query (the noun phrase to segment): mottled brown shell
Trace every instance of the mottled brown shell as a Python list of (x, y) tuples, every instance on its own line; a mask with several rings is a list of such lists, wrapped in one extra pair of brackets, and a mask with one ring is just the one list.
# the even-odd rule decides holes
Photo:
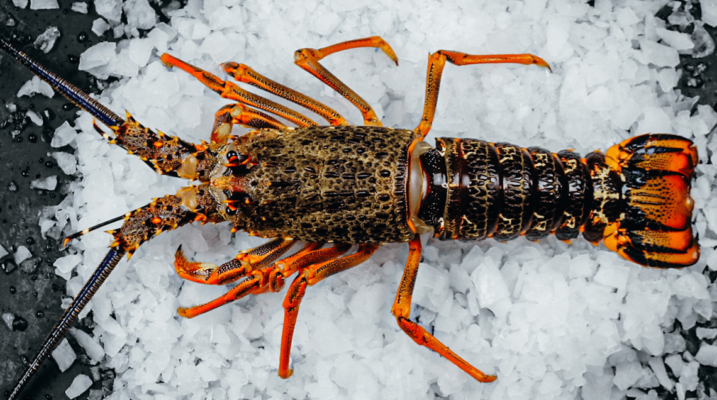
[(249, 157), (250, 168), (243, 179), (248, 200), (236, 217), (236, 226), (263, 237), (291, 237), (312, 242), (381, 243), (410, 241), (414, 235), (407, 223), (408, 192), (407, 187), (409, 162), (408, 149), (416, 137), (412, 131), (387, 128), (352, 126), (327, 127), (323, 126), (289, 130), (266, 129), (252, 132), (237, 139), (237, 151)]

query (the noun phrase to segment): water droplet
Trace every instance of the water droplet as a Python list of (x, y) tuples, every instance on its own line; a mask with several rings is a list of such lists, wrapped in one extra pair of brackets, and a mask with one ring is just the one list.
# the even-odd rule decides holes
[(71, 103), (66, 103), (62, 106), (63, 110), (68, 111), (72, 110), (75, 106)]
[(45, 166), (48, 168), (52, 168), (54, 165), (55, 164), (51, 161), (47, 161), (46, 163), (45, 161)]
[(78, 42), (80, 43), (84, 43), (88, 38), (88, 37), (87, 33), (83, 32), (80, 32), (77, 37)]
[(16, 289), (14, 286), (10, 286), (9, 290), (11, 294), (15, 294), (17, 290)]
[(36, 143), (37, 141), (37, 136), (33, 133), (28, 136), (28, 140), (33, 143)]
[(28, 177), (29, 175), (29, 171), (27, 170), (25, 170), (21, 172), (21, 175), (24, 177)]
[(15, 316), (15, 318), (13, 321), (12, 325), (12, 329), (16, 331), (24, 331), (26, 330), (28, 326), (28, 322), (23, 318), (19, 316)]
[(28, 245), (32, 245), (35, 244), (35, 241), (33, 237), (28, 237), (26, 240), (26, 244)]
[(77, 64), (79, 62), (79, 58), (75, 55), (69, 54), (68, 57), (69, 62), (73, 64)]
[(19, 136), (15, 138), (15, 141), (19, 143), (23, 141), (24, 140), (22, 136)]
[(18, 186), (14, 181), (10, 181), (10, 183), (8, 185), (8, 190), (12, 192), (16, 192), (18, 190)]
[(37, 311), (36, 313), (36, 317), (39, 318), (43, 318), (45, 314), (43, 311)]

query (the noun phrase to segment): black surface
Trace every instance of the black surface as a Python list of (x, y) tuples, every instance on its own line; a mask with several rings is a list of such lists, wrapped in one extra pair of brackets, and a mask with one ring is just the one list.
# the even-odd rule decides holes
[[(20, 244), (25, 246), (33, 253), (35, 268), (25, 263), (8, 274), (0, 271), (0, 314), (11, 313), (25, 321), (26, 328), (11, 330), (3, 323), (0, 327), (0, 392), (9, 391), (24, 369), (22, 364), (32, 357), (61, 314), (60, 301), (65, 295), (65, 279), (55, 276), (53, 262), (64, 254), (59, 250), (60, 244), (51, 239), (42, 239), (38, 225), (39, 213), (45, 206), (56, 205), (65, 197), (69, 180), (74, 179), (65, 175), (48, 153), (58, 151), (73, 152), (71, 147), (57, 149), (50, 146), (53, 131), (65, 121), (74, 121), (77, 110), (74, 106), (67, 107), (68, 101), (57, 94), (51, 99), (39, 94), (32, 97), (15, 98), (20, 87), (33, 75), (3, 53), (0, 60), (0, 121), (10, 122), (0, 132), (0, 164), (4, 172), (0, 177), (0, 244), (12, 253)], [(15, 39), (14, 44), (28, 43), (20, 48), (64, 78), (85, 90), (93, 91), (93, 79), (87, 74), (77, 70), (77, 61), (82, 51), (101, 40), (91, 31), (92, 20), (98, 18), (90, 5), (90, 13), (83, 15), (70, 10), (72, 1), (59, 0), (60, 10), (18, 10), (10, 0), (1, 0), (0, 5), (0, 34), (6, 38)], [(75, 376), (81, 373), (92, 376), (88, 366), (77, 360), (67, 372), (61, 374), (54, 360), (47, 360), (20, 398), (47, 399), (67, 399), (65, 392)], [(57, 26), (62, 35), (47, 55), (36, 49), (30, 44), (49, 26)], [(50, 192), (30, 189), (30, 181), (53, 175), (58, 177), (58, 188)], [(45, 118), (42, 127), (17, 117), (29, 109), (43, 115), (47, 109), (54, 118)], [(10, 102), (16, 104), (19, 113), (13, 116), (4, 105)], [(12, 270), (12, 257), (8, 256), (1, 262)], [(69, 337), (68, 339), (79, 356), (82, 349)], [(97, 382), (92, 389), (100, 389), (101, 383)], [(8, 190), (9, 186), (17, 186), (17, 191)], [(88, 38), (83, 43), (81, 33)], [(80, 399), (87, 399), (87, 391)]]
[[(36, 268), (16, 269), (8, 274), (0, 271), (0, 314), (11, 313), (21, 318), (12, 331), (0, 321), (0, 392), (9, 391), (22, 372), (23, 357), (31, 358), (61, 314), (60, 302), (65, 293), (65, 280), (55, 276), (53, 262), (64, 254), (59, 249), (60, 243), (42, 238), (39, 231), (38, 214), (43, 207), (58, 204), (65, 195), (68, 183), (72, 177), (66, 177), (47, 153), (60, 150), (70, 152), (72, 148), (54, 149), (49, 144), (54, 129), (65, 121), (74, 121), (77, 108), (62, 109), (68, 102), (56, 94), (51, 100), (43, 96), (15, 98), (17, 91), (32, 75), (7, 55), (0, 55), (0, 121), (13, 121), (12, 116), (4, 106), (8, 102), (16, 103), (20, 112), (31, 109), (41, 114), (47, 109), (54, 113), (54, 118), (45, 120), (42, 128), (31, 123), (18, 124), (16, 120), (0, 130), (0, 166), (4, 167), (0, 179), (0, 244), (12, 252), (20, 245), (26, 246), (36, 258)], [(94, 80), (87, 74), (77, 70), (77, 59), (84, 49), (100, 41), (91, 31), (92, 21), (97, 18), (91, 2), (87, 16), (69, 10), (73, 0), (59, 0), (60, 10), (18, 10), (10, 0), (0, 0), (0, 33), (5, 37), (27, 37), (30, 43), (50, 25), (58, 26), (62, 34), (52, 51), (47, 55), (27, 44), (21, 49), (60, 76), (89, 92), (94, 92)], [(700, 96), (699, 104), (707, 104), (714, 108), (717, 103), (717, 54), (706, 58), (695, 60), (683, 56), (683, 63), (689, 70), (680, 81), (681, 91), (688, 96)], [(66, 399), (64, 393), (74, 377), (81, 373), (92, 376), (88, 366), (77, 360), (67, 372), (61, 374), (53, 360), (48, 359), (20, 398), (46, 399)], [(32, 180), (57, 174), (60, 183), (55, 191), (49, 193), (30, 189), (29, 185)], [(701, 367), (700, 372), (701, 383), (707, 388), (717, 388), (714, 368)], [(694, 355), (699, 344), (693, 329), (683, 333)], [(675, 398), (675, 394), (659, 390), (661, 398)], [(82, 354), (81, 348), (69, 337), (70, 342), (78, 355)], [(17, 137), (13, 137), (11, 132), (19, 126), (25, 125)], [(717, 30), (707, 27), (712, 36), (717, 38)], [(77, 40), (82, 32), (87, 36), (88, 41)], [(18, 191), (8, 190), (14, 181)], [(10, 18), (15, 21), (15, 26), (7, 27)], [(99, 389), (102, 383), (95, 383), (92, 389)], [(110, 40), (112, 36), (105, 35), (101, 40)], [(10, 256), (0, 261), (7, 265)], [(717, 278), (717, 274), (711, 274), (711, 282)], [(710, 322), (697, 324), (701, 326), (710, 326)], [(88, 398), (85, 393), (80, 399)], [(82, 324), (92, 323), (86, 320)]]

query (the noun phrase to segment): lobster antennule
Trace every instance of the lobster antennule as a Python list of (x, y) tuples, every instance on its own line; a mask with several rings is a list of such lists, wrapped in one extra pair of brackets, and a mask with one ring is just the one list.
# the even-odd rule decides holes
[(693, 233), (691, 224), (694, 202), (690, 195), (691, 182), (698, 160), (696, 146), (689, 140), (679, 136), (667, 134), (648, 134), (628, 139), (612, 147), (605, 153), (605, 162), (610, 169), (620, 174), (622, 185), (621, 193), (624, 209), (618, 221), (607, 225), (604, 234), (605, 245), (626, 259), (649, 267), (668, 268), (678, 268), (692, 265), (698, 260), (700, 252), (698, 242)]
[(119, 126), (123, 124), (124, 120), (106, 107), (75, 86), (66, 81), (50, 71), (32, 59), (25, 53), (11, 45), (8, 41), (0, 38), (0, 47), (17, 61), (25, 66), (37, 76), (52, 86), (54, 90), (61, 94), (77, 106), (90, 113), (108, 127)]

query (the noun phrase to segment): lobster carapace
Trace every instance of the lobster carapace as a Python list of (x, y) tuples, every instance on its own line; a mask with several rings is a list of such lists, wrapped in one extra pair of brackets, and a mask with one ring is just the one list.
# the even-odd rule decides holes
[[(363, 47), (380, 48), (397, 64), (392, 48), (378, 36), (316, 49), (302, 49), (295, 53), (295, 62), (352, 102), (361, 111), (366, 126), (352, 126), (335, 110), (264, 77), (245, 65), (229, 62), (222, 67), (239, 82), (251, 84), (305, 107), (330, 123), (322, 127), (304, 115), (250, 92), (164, 53), (160, 59), (167, 65), (181, 68), (224, 97), (236, 102), (218, 110), (209, 143), (195, 144), (143, 127), (129, 115), (123, 119), (43, 67), (4, 40), (0, 46), (57, 90), (112, 130), (110, 135), (95, 127), (106, 139), (136, 155), (158, 173), (200, 182), (124, 215), (122, 227), (112, 231), (114, 238), (110, 251), (48, 337), (9, 397), (14, 400), (120, 259), (157, 234), (193, 222), (233, 222), (233, 229), (274, 240), (245, 252), (221, 266), (187, 260), (178, 248), (175, 265), (179, 277), (203, 284), (239, 283), (223, 296), (203, 305), (177, 310), (183, 317), (192, 317), (250, 294), (282, 290), (285, 280), (296, 273), (284, 301), (285, 314), (278, 374), (285, 378), (290, 376), (289, 355), (299, 307), (307, 287), (367, 260), (382, 243), (408, 242), (410, 251), (392, 311), (401, 329), (419, 344), (435, 350), (482, 383), (496, 379), (479, 371), (410, 319), (411, 299), (421, 255), (420, 234), (432, 231), (437, 239), (509, 240), (523, 235), (534, 241), (554, 233), (560, 240), (571, 240), (581, 233), (589, 242), (604, 244), (624, 258), (645, 266), (665, 268), (686, 266), (697, 262), (700, 250), (692, 232), (690, 184), (698, 159), (691, 140), (668, 134), (648, 134), (628, 139), (603, 153), (596, 151), (583, 157), (572, 151), (551, 152), (538, 147), (524, 148), (512, 144), (439, 137), (434, 148), (423, 141), (433, 122), (442, 71), (446, 61), (458, 65), (497, 63), (533, 64), (549, 68), (544, 59), (528, 54), (479, 56), (441, 50), (429, 56), (425, 104), (421, 122), (415, 130), (384, 128), (370, 105), (318, 63), (324, 57), (342, 50)], [(241, 137), (230, 134), (234, 123), (254, 129)], [(290, 257), (280, 257), (299, 241), (307, 243)], [(274, 115), (297, 125), (289, 128)], [(358, 251), (344, 256), (353, 245), (358, 245)]]

